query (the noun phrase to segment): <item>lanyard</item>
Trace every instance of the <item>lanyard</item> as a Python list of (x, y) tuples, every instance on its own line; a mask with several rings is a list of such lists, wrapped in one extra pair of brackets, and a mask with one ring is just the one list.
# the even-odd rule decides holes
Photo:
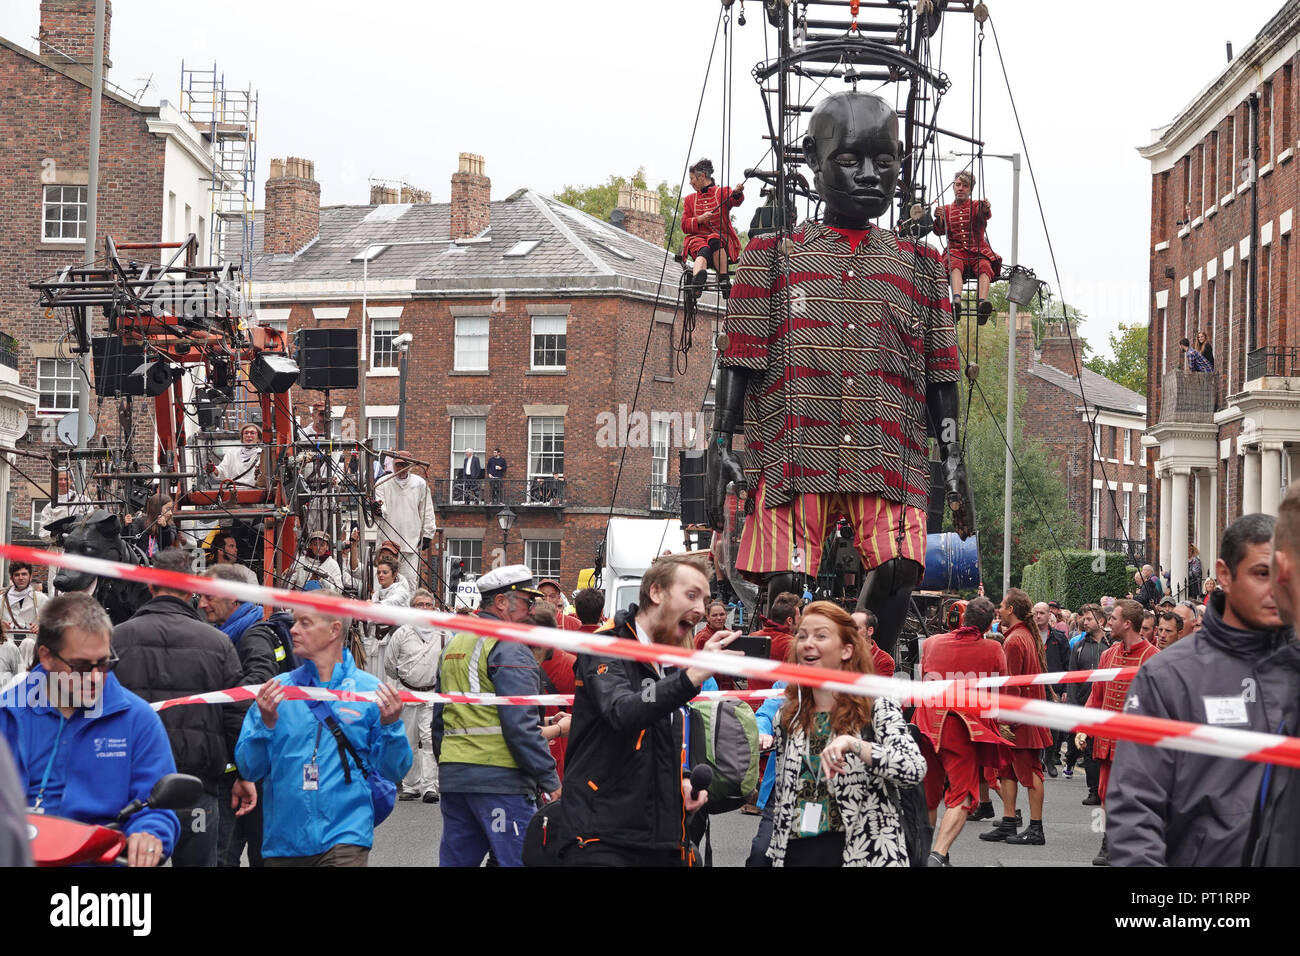
[(60, 723), (52, 751), (45, 768), (33, 810), (40, 813), (44, 813), (42, 806), (44, 795), (56, 756), (57, 756), (63, 731), (68, 722), (66, 718), (60, 716)]

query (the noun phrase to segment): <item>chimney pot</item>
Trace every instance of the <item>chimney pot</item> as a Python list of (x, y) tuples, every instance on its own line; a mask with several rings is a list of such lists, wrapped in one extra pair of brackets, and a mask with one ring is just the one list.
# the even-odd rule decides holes
[(305, 247), (319, 233), (320, 205), (320, 187), (314, 178), (314, 162), (303, 158), (289, 157), (283, 159), (272, 159), (270, 176), (266, 185), (266, 206), (264, 214), (264, 252), (271, 254), (293, 254)]
[(490, 224), (490, 180), (484, 173), (485, 163), (481, 155), (461, 152), (459, 156), (458, 170), (451, 178), (450, 225), (450, 238), (454, 240), (474, 237), (486, 230)]
[(660, 212), (660, 198), (657, 191), (625, 185), (619, 187), (617, 211), (619, 215), (611, 218), (615, 223), (627, 231), (657, 246), (663, 246), (666, 236), (665, 225)]

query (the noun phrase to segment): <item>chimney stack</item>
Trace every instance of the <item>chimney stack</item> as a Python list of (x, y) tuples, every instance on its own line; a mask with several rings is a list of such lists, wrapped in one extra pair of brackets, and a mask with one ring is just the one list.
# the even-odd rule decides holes
[[(61, 66), (82, 66), (89, 74), (93, 64), (95, 17), (95, 0), (41, 0), (38, 39), (38, 53)], [(106, 72), (111, 66), (109, 55), (109, 44), (111, 20), (111, 3), (105, 3), (104, 66)]]
[(1060, 370), (1078, 379), (1080, 373), (1081, 345), (1077, 340), (1072, 348), (1071, 335), (1074, 331), (1073, 324), (1065, 321), (1047, 323), (1044, 338), (1042, 342), (1040, 360), (1044, 363)]
[(266, 206), (264, 216), (264, 252), (268, 254), (292, 254), (301, 250), (316, 237), (319, 231), (320, 211), (320, 187), (314, 178), (314, 162), (301, 158), (289, 157), (285, 159), (272, 159), (270, 177), (266, 184)]
[(666, 238), (665, 224), (660, 211), (660, 198), (657, 191), (629, 186), (619, 186), (617, 204), (610, 217), (612, 224), (657, 246), (663, 246)]
[(398, 188), (394, 186), (372, 184), (370, 188), (370, 205), (376, 205), (395, 204), (400, 201), (400, 193)]
[(461, 152), (459, 156), (459, 170), (451, 177), (450, 228), (450, 238), (454, 240), (474, 237), (486, 230), (490, 223), (490, 180), (484, 173), (484, 158), (480, 155)]
[(1017, 378), (1023, 382), (1028, 374), (1030, 366), (1034, 360), (1035, 354), (1033, 324), (1033, 315), (1027, 310), (1019, 310), (1016, 317), (1016, 350)]
[(428, 191), (417, 189), (403, 182), (400, 186), (372, 182), (370, 189), (370, 205), (401, 204), (417, 204), (426, 205), (431, 202), (431, 195)]

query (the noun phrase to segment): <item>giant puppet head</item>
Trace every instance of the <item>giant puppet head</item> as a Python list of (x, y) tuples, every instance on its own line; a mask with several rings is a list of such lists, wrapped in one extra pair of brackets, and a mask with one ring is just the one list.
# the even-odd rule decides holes
[(815, 175), (815, 189), (825, 205), (824, 223), (831, 226), (860, 229), (885, 212), (893, 200), (901, 164), (902, 147), (898, 134), (898, 122), (894, 108), (881, 97), (866, 93), (842, 92), (825, 97), (811, 114), (803, 144), (805, 156)]

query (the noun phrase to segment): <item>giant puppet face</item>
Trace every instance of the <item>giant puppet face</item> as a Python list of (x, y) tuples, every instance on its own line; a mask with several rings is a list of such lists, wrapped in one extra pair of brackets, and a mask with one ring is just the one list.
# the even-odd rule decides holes
[(861, 229), (888, 209), (894, 196), (901, 163), (901, 146), (894, 108), (880, 97), (866, 93), (845, 92), (831, 95), (819, 103), (811, 115), (803, 146), (808, 163), (815, 173), (815, 187), (826, 207), (824, 220), (827, 225)]

